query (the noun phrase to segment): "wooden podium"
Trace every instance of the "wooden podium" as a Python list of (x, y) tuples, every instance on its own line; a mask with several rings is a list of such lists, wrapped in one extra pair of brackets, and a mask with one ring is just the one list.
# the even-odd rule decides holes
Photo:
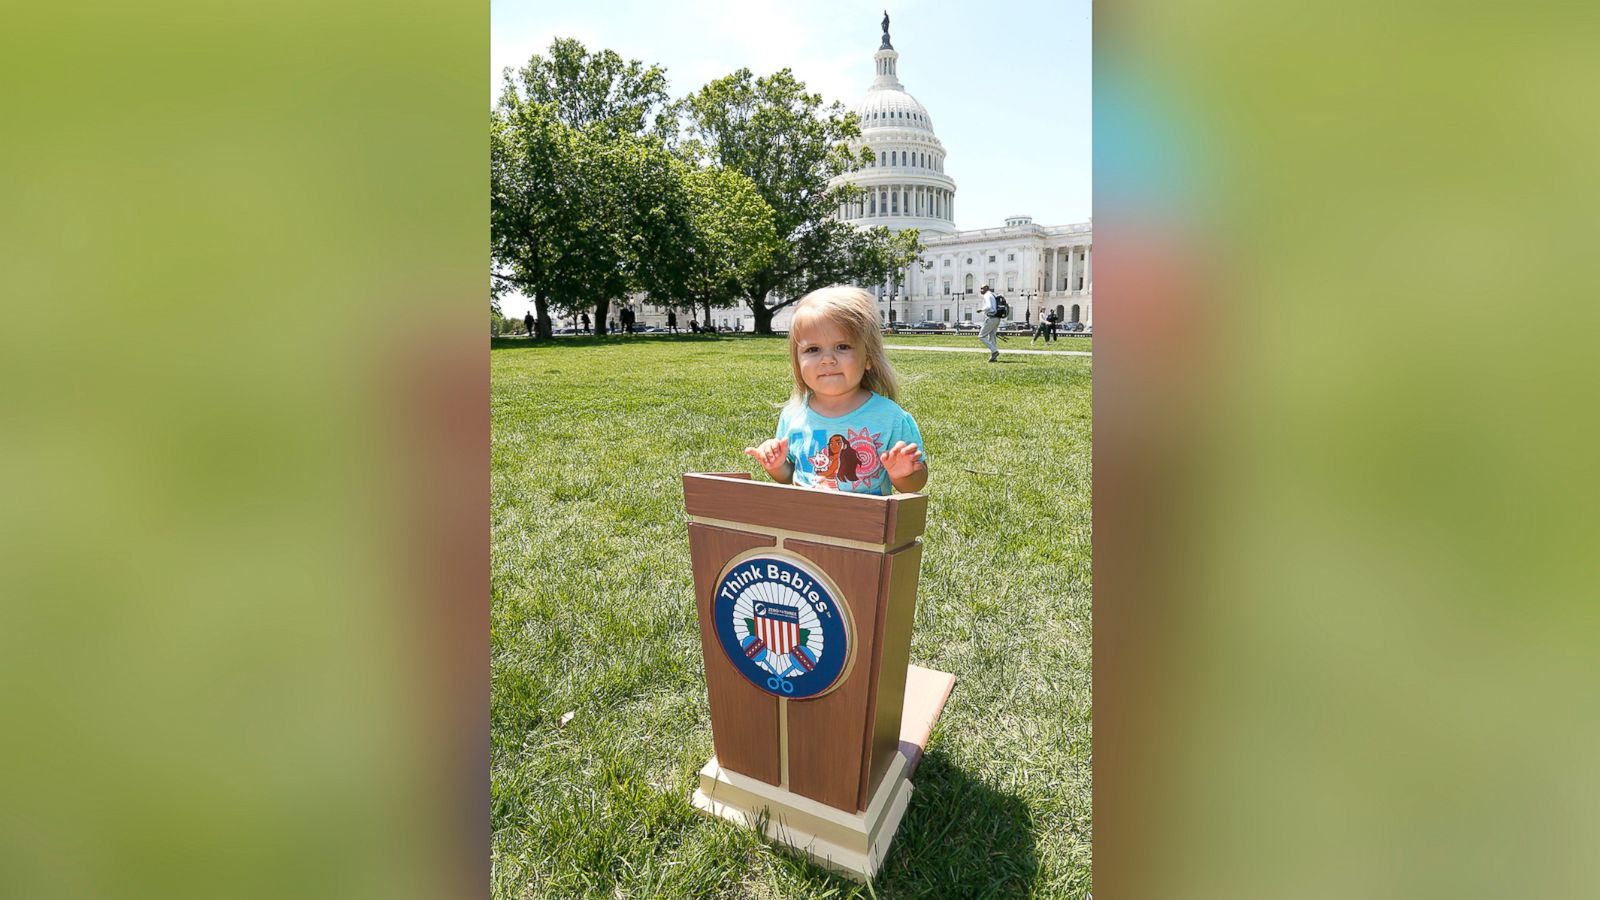
[(806, 852), (819, 864), (858, 878), (871, 878), (880, 866), (911, 796), (910, 777), (954, 683), (954, 676), (908, 665), (927, 498), (917, 493), (879, 497), (756, 482), (743, 474), (685, 474), (684, 491), (715, 754), (701, 771), (693, 803), (707, 813), (764, 826), (769, 837)]

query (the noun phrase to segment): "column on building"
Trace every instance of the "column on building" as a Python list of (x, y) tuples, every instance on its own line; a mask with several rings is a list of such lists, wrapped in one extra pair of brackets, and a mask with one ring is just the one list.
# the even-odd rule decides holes
[(1084, 287), (1086, 292), (1092, 290), (1092, 245), (1085, 245), (1084, 279), (1085, 283)]
[(1060, 246), (1051, 246), (1050, 274), (1050, 280), (1048, 286), (1048, 291), (1053, 294), (1059, 290)]

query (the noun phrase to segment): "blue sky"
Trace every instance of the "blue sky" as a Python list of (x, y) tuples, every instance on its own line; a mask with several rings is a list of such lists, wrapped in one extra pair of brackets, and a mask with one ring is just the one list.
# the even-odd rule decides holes
[[(1042, 226), (1085, 222), (1091, 214), (1091, 6), (1088, 0), (1012, 1), (994, 7), (925, 0), (888, 6), (900, 81), (927, 109), (947, 152), (946, 171), (957, 182), (956, 223), (959, 229), (996, 227), (1009, 215), (1027, 214)], [(557, 37), (576, 37), (590, 49), (606, 48), (666, 69), (674, 99), (743, 66), (763, 75), (788, 66), (813, 91), (852, 106), (863, 97), (872, 80), (884, 3), (843, 0), (803, 3), (762, 0), (687, 0), (675, 4), (592, 0), (582, 3), (544, 4), (492, 1), (490, 101), (498, 94), (504, 66), (519, 66)]]

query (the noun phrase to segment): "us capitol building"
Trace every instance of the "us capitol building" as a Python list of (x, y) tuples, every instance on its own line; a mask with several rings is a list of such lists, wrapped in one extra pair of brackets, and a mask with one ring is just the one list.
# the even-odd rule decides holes
[[(905, 268), (893, 282), (867, 287), (876, 294), (883, 322), (981, 323), (984, 303), (977, 289), (987, 283), (1007, 299), (1015, 321), (1037, 321), (1040, 308), (1052, 308), (1062, 322), (1080, 321), (1093, 328), (1091, 223), (1041, 226), (1025, 215), (1010, 216), (1002, 226), (962, 231), (954, 228), (957, 182), (945, 172), (945, 149), (935, 132), (928, 110), (903, 87), (896, 74), (897, 53), (890, 41), (888, 15), (884, 15), (882, 44), (874, 55), (876, 77), (864, 99), (854, 109), (861, 119), (862, 135), (851, 144), (853, 150), (870, 146), (876, 162), (834, 180), (863, 188), (867, 193), (837, 210), (839, 219), (865, 227), (884, 226), (893, 231), (918, 228), (924, 249), (920, 260)], [(748, 309), (715, 310), (718, 326), (754, 328)], [(774, 330), (786, 331), (793, 306), (778, 311), (773, 320)], [(665, 310), (647, 306), (644, 318), (664, 320)]]

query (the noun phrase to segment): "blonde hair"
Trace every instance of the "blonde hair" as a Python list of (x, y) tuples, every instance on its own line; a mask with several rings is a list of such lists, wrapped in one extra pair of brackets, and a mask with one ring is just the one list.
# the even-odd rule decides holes
[(872, 295), (858, 288), (837, 285), (812, 291), (798, 302), (792, 315), (789, 331), (789, 348), (794, 387), (787, 406), (797, 409), (809, 400), (811, 391), (803, 379), (798, 355), (800, 331), (817, 320), (829, 321), (846, 332), (852, 342), (864, 350), (866, 366), (860, 386), (898, 402), (898, 377), (887, 359), (882, 339), (881, 326)]

